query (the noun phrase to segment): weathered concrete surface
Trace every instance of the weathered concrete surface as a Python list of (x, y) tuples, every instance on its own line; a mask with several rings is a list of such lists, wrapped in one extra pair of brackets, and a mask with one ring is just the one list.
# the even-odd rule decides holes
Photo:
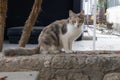
[[(112, 79), (114, 77), (117, 75), (117, 77), (120, 73), (120, 52), (118, 51), (94, 51), (96, 52), (90, 51), (86, 51), (84, 52), (78, 52), (70, 54), (66, 54), (62, 53), (58, 54), (45, 54), (47, 55), (42, 54), (30, 56), (11, 57), (4, 57), (0, 58), (0, 72), (7, 71), (31, 71), (35, 70), (36, 71), (40, 71), (40, 80), (120, 80), (120, 79), (118, 76), (119, 79)], [(111, 73), (115, 73), (114, 74), (112, 78)], [(109, 79), (108, 78), (110, 75), (111, 77), (111, 79)], [(118, 74), (115, 74), (116, 73)]]
[[(0, 78), (6, 78), (4, 79), (6, 80), (39, 80), (39, 72), (37, 71), (28, 71), (26, 72), (0, 72)], [(0, 79), (0, 80), (1, 80), (2, 79)]]

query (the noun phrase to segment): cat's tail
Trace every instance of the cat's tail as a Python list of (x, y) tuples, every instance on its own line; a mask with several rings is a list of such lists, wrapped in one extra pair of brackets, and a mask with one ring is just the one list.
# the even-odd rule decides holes
[(39, 47), (31, 48), (27, 48), (19, 47), (17, 48), (5, 49), (3, 52), (4, 55), (7, 56), (25, 56), (29, 55), (38, 54), (40, 53), (40, 48)]

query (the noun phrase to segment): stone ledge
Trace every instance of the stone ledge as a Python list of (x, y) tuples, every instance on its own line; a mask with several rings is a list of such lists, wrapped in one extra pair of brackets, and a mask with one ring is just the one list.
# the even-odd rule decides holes
[(4, 57), (0, 58), (0, 72), (17, 71), (40, 71), (40, 79), (43, 80), (104, 80), (108, 80), (107, 76), (112, 73), (112, 74), (119, 73), (116, 75), (120, 74), (120, 51), (82, 51), (71, 54), (66, 54), (62, 53), (58, 54), (48, 54), (44, 55), (42, 54), (30, 56), (26, 56), (12, 57)]

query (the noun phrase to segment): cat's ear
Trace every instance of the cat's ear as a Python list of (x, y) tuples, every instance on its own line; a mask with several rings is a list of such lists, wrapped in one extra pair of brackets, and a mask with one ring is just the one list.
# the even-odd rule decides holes
[(80, 14), (84, 15), (84, 11), (83, 9), (80, 13)]
[(83, 10), (79, 13), (78, 12), (78, 16), (81, 17), (79, 18), (84, 17), (84, 11)]
[(75, 15), (75, 13), (71, 10), (69, 10), (69, 17), (71, 17)]

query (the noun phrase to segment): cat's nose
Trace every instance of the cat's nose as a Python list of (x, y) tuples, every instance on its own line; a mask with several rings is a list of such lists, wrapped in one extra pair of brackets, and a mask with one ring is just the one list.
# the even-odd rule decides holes
[(77, 25), (78, 29), (80, 26), (81, 25)]

